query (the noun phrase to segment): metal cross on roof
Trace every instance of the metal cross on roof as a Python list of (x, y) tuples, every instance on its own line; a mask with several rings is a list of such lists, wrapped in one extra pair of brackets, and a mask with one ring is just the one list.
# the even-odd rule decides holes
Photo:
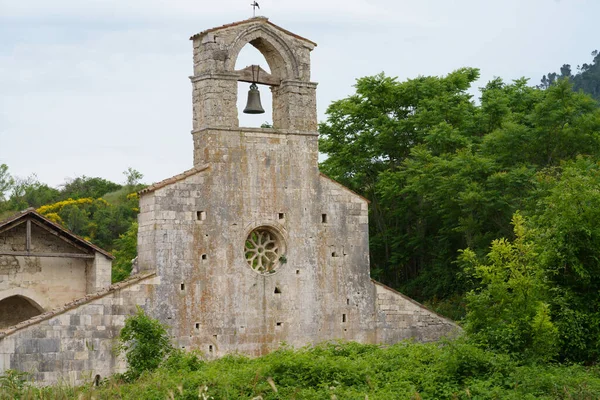
[(251, 5), (253, 8), (253, 17), (257, 16), (256, 15), (256, 8), (260, 9), (260, 7), (257, 1), (254, 1)]

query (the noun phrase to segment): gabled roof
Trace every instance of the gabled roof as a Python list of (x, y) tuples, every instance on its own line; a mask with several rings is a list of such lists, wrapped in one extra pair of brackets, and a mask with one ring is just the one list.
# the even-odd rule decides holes
[(39, 223), (55, 231), (59, 234), (76, 243), (84, 248), (100, 253), (110, 259), (114, 259), (113, 255), (88, 241), (73, 233), (56, 223), (50, 220), (39, 213), (33, 208), (29, 208), (20, 212), (19, 212), (5, 220), (0, 222), (0, 232), (18, 225), (28, 219), (34, 219)]
[(199, 167), (195, 167), (182, 173), (153, 184), (139, 191), (138, 194), (143, 194), (151, 192), (182, 180), (197, 173), (207, 170), (211, 166), (207, 165)]
[(265, 17), (260, 16), (240, 21), (227, 24), (217, 27), (205, 30), (194, 35), (190, 37), (190, 41), (203, 36), (208, 33), (232, 27), (249, 23), (254, 23), (261, 22), (269, 25), (289, 35), (298, 39), (309, 43), (314, 46), (318, 46), (315, 42), (293, 33), (271, 22)]

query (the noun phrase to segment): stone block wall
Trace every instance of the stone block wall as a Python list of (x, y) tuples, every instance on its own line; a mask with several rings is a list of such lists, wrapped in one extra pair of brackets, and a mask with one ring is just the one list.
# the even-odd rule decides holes
[(123, 282), (97, 293), (87, 296), (49, 312), (37, 316), (0, 332), (0, 375), (9, 368), (31, 373), (37, 383), (46, 385), (62, 382), (75, 385), (90, 381), (97, 375), (103, 378), (116, 372), (122, 372), (125, 367), (124, 361), (115, 355), (116, 340), (127, 316), (136, 312), (136, 306), (148, 307), (148, 302), (153, 301), (154, 286), (159, 282), (153, 273), (146, 273)]
[(452, 321), (428, 309), (406, 296), (378, 282), (373, 281), (376, 289), (377, 299), (378, 321), (377, 320), (378, 341), (385, 343), (394, 343), (411, 338), (423, 342), (436, 341), (443, 337), (454, 337), (461, 333), (461, 329)]

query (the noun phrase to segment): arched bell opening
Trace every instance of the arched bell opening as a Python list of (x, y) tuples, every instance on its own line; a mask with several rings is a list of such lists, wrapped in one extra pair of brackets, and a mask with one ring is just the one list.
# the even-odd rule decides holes
[[(261, 52), (250, 43), (241, 49), (237, 58), (235, 69), (238, 74), (237, 97), (237, 105), (238, 117), (240, 126), (247, 127), (271, 127), (273, 123), (272, 112), (272, 93), (268, 85), (261, 82), (266, 78), (272, 76), (270, 66)], [(252, 86), (252, 81), (256, 81), (256, 85)], [(261, 109), (265, 111), (262, 113), (258, 112)]]
[(0, 301), (0, 329), (15, 325), (23, 321), (27, 320), (44, 312), (43, 308), (34, 301), (24, 296), (19, 295), (15, 295), (6, 298)]

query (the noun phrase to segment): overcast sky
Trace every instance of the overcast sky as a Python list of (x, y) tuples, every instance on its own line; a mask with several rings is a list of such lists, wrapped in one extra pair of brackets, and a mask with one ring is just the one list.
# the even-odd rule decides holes
[[(125, 181), (122, 172), (131, 166), (143, 173), (145, 183), (162, 180), (192, 167), (191, 102), (192, 47), (188, 37), (202, 30), (252, 17), (251, 0), (0, 0), (0, 164), (6, 163), (12, 175), (24, 177), (35, 173), (41, 181), (57, 187), (67, 179), (83, 175), (98, 176), (118, 182)], [(312, 79), (319, 83), (317, 94), (319, 118), (324, 121), (326, 107), (333, 101), (351, 95), (355, 78), (383, 72), (402, 80), (420, 75), (442, 75), (464, 66), (481, 68), (482, 77), (477, 87), (497, 76), (509, 81), (524, 76), (537, 84), (542, 75), (569, 62), (573, 67), (592, 60), (591, 51), (600, 48), (600, 1), (592, 0), (259, 0), (262, 9), (256, 14), (266, 16), (274, 23), (318, 43), (312, 54)], [(246, 47), (238, 61), (238, 69), (253, 63), (266, 64), (255, 49)], [(258, 126), (271, 118), (269, 113), (241, 121), (243, 126)], [(239, 84), (241, 102), (245, 102), (247, 84)], [(262, 91), (265, 108), (269, 107), (269, 91), (264, 87)]]

